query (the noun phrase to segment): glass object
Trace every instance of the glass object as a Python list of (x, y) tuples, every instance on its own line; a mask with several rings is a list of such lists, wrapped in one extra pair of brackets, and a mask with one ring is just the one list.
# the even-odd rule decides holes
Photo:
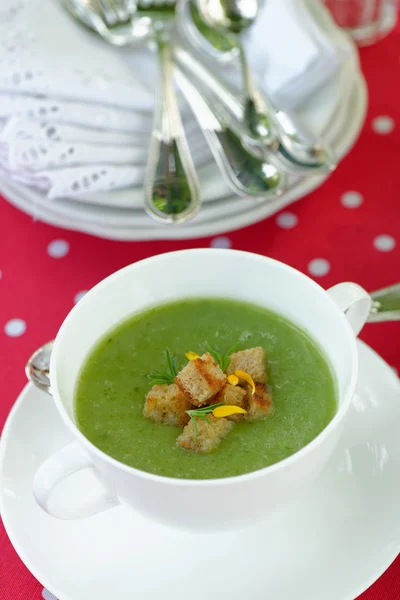
[(399, 6), (399, 0), (324, 0), (325, 4), (332, 14), (338, 25), (346, 30), (360, 46), (372, 44), (386, 36), (396, 25)]

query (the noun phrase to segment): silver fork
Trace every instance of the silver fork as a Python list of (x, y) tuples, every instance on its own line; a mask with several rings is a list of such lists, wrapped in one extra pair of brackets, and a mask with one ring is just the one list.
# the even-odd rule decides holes
[(95, 31), (110, 44), (122, 46), (144, 42), (154, 42), (158, 50), (160, 69), (160, 81), (156, 89), (154, 121), (144, 186), (145, 194), (145, 207), (148, 214), (158, 221), (166, 223), (184, 223), (198, 212), (201, 203), (199, 183), (184, 131), (174, 88), (171, 32), (174, 22), (175, 1), (165, 0), (156, 4), (154, 0), (140, 3), (136, 0), (63, 0), (63, 5), (77, 19)]

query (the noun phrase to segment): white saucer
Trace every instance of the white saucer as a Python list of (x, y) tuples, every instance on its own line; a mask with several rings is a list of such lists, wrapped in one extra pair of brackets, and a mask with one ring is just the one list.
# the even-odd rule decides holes
[(70, 437), (57, 414), (50, 397), (28, 385), (15, 404), (4, 429), (0, 457), (0, 496), (2, 515), (7, 532), (20, 557), (36, 577), (60, 600), (103, 600), (130, 598), (141, 600), (204, 600), (266, 600), (353, 600), (376, 580), (396, 557), (400, 548), (400, 522), (398, 510), (400, 503), (400, 383), (391, 368), (369, 348), (360, 342), (360, 379), (342, 441), (329, 465), (314, 485), (291, 505), (265, 523), (239, 532), (220, 534), (191, 534), (159, 526), (123, 505), (89, 519), (68, 522), (53, 519), (36, 506), (31, 493), (32, 476), (41, 462), (54, 451), (70, 441)]

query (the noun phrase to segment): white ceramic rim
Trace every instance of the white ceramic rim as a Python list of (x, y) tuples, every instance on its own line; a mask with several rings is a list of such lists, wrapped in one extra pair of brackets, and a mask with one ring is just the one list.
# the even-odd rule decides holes
[[(244, 482), (262, 477), (266, 474), (283, 469), (306, 456), (324, 442), (330, 434), (344, 419), (355, 391), (358, 377), (358, 356), (355, 336), (345, 315), (322, 287), (306, 275), (290, 266), (271, 258), (245, 251), (204, 248), (183, 250), (160, 254), (137, 262), (127, 266), (112, 274), (92, 288), (79, 303), (75, 305), (63, 322), (57, 334), (52, 352), (50, 366), (50, 376), (52, 392), (56, 407), (63, 421), (74, 436), (92, 454), (118, 469), (145, 479), (163, 484), (181, 487), (193, 486), (198, 487), (235, 485), (239, 482)], [(126, 272), (133, 272), (147, 263), (159, 263), (161, 269), (163, 262), (181, 254), (205, 254), (211, 261), (213, 255), (239, 255), (247, 257), (262, 264), (273, 264), (285, 270), (315, 289), (324, 301), (328, 302), (341, 320), (346, 332), (351, 351), (352, 370), (349, 385), (334, 417), (324, 430), (307, 445), (292, 455), (277, 463), (261, 469), (237, 476), (213, 479), (181, 479), (153, 474), (127, 465), (111, 457), (98, 448), (87, 439), (72, 420), (65, 409), (58, 390), (56, 365), (62, 341), (69, 324), (89, 301), (117, 278), (125, 276)], [(102, 335), (108, 333), (104, 331)]]

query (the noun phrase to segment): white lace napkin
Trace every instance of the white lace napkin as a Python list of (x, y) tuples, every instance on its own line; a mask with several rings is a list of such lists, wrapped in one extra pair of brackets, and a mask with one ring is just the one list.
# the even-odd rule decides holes
[[(91, 192), (108, 190), (140, 184), (142, 180), (152, 119), (153, 91), (156, 72), (155, 60), (146, 49), (132, 48), (118, 49), (110, 47), (95, 35), (79, 27), (62, 9), (58, 0), (1, 0), (0, 13), (0, 167), (2, 175), (39, 188), (51, 198), (79, 196)], [(265, 9), (248, 37), (247, 44), (250, 60), (261, 82), (275, 100), (289, 107), (300, 105), (339, 68), (352, 48), (343, 37), (332, 39), (332, 25), (316, 23), (306, 4), (315, 0), (267, 0)], [(189, 115), (185, 119), (193, 132), (191, 144), (197, 163), (207, 154), (204, 144)]]

